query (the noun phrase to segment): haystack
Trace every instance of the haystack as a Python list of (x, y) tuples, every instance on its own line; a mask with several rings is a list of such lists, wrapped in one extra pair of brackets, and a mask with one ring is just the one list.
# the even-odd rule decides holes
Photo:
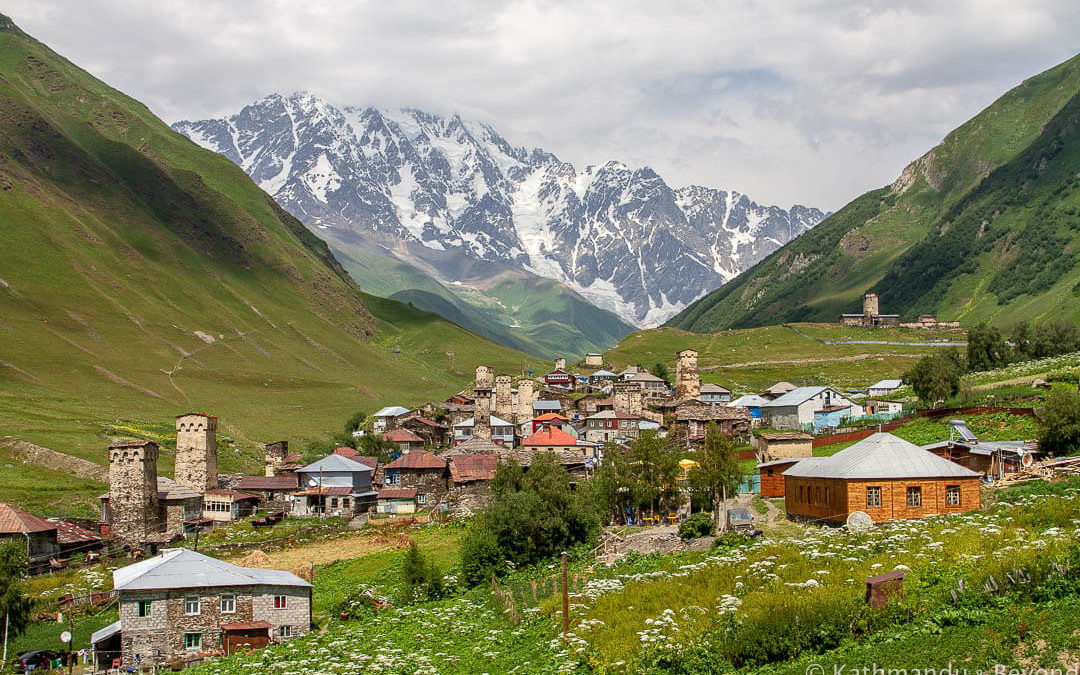
[(242, 559), (239, 564), (243, 567), (256, 568), (260, 568), (270, 564), (271, 561), (268, 555), (260, 550), (257, 549)]

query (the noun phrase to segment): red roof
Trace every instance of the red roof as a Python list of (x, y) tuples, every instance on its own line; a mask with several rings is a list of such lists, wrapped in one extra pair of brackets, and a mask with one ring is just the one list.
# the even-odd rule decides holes
[(241, 479), (238, 487), (243, 490), (295, 490), (298, 486), (298, 478), (296, 474), (284, 474), (270, 477), (262, 476), (245, 476)]
[(483, 480), (493, 480), (498, 459), (493, 455), (487, 454), (474, 454), (472, 455), (455, 455), (450, 458), (449, 466), (452, 479), (455, 483)]
[(540, 422), (556, 420), (569, 421), (569, 418), (558, 413), (550, 412), (534, 417), (532, 421), (536, 422)]
[(91, 542), (101, 542), (101, 537), (89, 530), (78, 526), (73, 523), (56, 518), (51, 518), (47, 521), (57, 527), (57, 541), (61, 544), (79, 544)]
[(385, 470), (400, 469), (445, 469), (447, 465), (445, 460), (423, 450), (416, 450), (407, 453), (385, 466)]
[(521, 443), (522, 446), (577, 446), (578, 439), (556, 426), (552, 426), (543, 428), (524, 439)]
[(333, 453), (350, 459), (355, 458), (358, 453), (356, 449), (349, 447), (336, 447), (333, 452)]
[(351, 459), (369, 467), (374, 471), (377, 467), (379, 463), (378, 458), (374, 456), (361, 456), (357, 455)]
[(17, 534), (39, 532), (44, 532), (57, 529), (56, 525), (38, 517), (32, 515), (10, 504), (0, 503), (0, 534)]
[(445, 425), (440, 424), (421, 416), (418, 416), (405, 421), (401, 424), (406, 424), (413, 421), (419, 422), (428, 426), (436, 428), (440, 428), (445, 429)]
[(423, 443), (423, 439), (407, 429), (399, 428), (386, 432), (382, 436), (383, 440), (400, 443), (404, 442), (415, 443)]
[(413, 488), (391, 488), (380, 490), (377, 495), (377, 499), (415, 499), (417, 494), (417, 490)]
[(284, 462), (288, 464), (295, 463), (299, 463), (302, 459), (302, 453), (298, 452), (294, 452), (286, 455), (283, 459)]

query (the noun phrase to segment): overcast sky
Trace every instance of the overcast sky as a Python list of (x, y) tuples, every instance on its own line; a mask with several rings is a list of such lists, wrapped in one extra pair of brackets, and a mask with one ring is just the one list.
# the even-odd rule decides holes
[(3, 9), (25, 30), (108, 83), (142, 101), (167, 122), (227, 115), (271, 92), (314, 91), (336, 104), (395, 108), (408, 106), (490, 122), (513, 144), (541, 147), (580, 167), (613, 159), (654, 168), (674, 187), (693, 184), (740, 190), (762, 203), (803, 203), (834, 211), (862, 192), (892, 182), (906, 164), (934, 146), (943, 136), (1017, 83), (1080, 52), (1080, 1), (755, 0), (682, 2), (663, 0), (474, 1), (174, 0), (5, 0)]

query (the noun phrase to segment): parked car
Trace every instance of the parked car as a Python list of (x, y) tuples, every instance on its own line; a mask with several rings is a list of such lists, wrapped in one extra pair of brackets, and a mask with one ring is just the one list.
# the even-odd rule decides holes
[(747, 508), (729, 508), (727, 512), (728, 526), (729, 528), (736, 531), (749, 532), (753, 530), (753, 517)]
[(47, 669), (52, 661), (63, 658), (61, 654), (50, 650), (32, 650), (18, 654), (14, 662), (14, 673), (24, 673)]

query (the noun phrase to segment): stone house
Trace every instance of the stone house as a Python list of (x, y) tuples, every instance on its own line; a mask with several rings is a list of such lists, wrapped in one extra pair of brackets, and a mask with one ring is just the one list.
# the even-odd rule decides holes
[(203, 492), (203, 503), (202, 518), (216, 522), (230, 522), (254, 515), (260, 501), (257, 495), (229, 489), (216, 489)]
[(595, 368), (601, 368), (603, 365), (603, 357), (602, 353), (587, 353), (584, 362), (586, 367)]
[(238, 490), (259, 496), (261, 506), (276, 512), (287, 510), (286, 505), (288, 498), (292, 493), (297, 491), (299, 486), (297, 473), (288, 473), (275, 476), (243, 476), (238, 485)]
[(32, 515), (10, 504), (0, 503), (0, 541), (14, 540), (19, 542), (26, 550), (31, 566), (36, 567), (42, 564), (47, 564), (49, 559), (60, 554), (57, 525)]
[(937, 456), (889, 433), (876, 433), (829, 457), (803, 458), (784, 472), (785, 510), (789, 517), (842, 523), (855, 511), (865, 512), (876, 522), (966, 512), (980, 507), (980, 488), (981, 474)]
[(794, 389), (762, 406), (761, 410), (764, 424), (775, 429), (801, 430), (813, 426), (815, 421), (815, 413), (819, 411), (835, 411), (850, 410), (845, 416), (853, 416), (854, 411), (862, 410), (857, 404), (830, 387), (824, 386), (809, 386)]
[(376, 433), (381, 433), (393, 428), (395, 419), (409, 413), (410, 409), (400, 406), (386, 406), (372, 415), (373, 419), (373, 431)]
[(447, 461), (433, 454), (423, 450), (417, 450), (402, 456), (385, 466), (385, 488), (410, 488), (416, 490), (416, 505), (421, 509), (433, 507), (440, 503), (448, 491), (448, 470)]
[(293, 493), (291, 513), (296, 516), (337, 515), (348, 516), (366, 509), (373, 503), (376, 493), (372, 488), (373, 468), (338, 454), (331, 454), (297, 471), (299, 492)]
[(705, 404), (714, 405), (725, 405), (731, 401), (731, 391), (728, 389), (719, 385), (710, 383), (705, 383), (700, 386), (700, 401)]
[(408, 430), (422, 439), (422, 445), (429, 447), (441, 447), (447, 445), (449, 441), (450, 429), (444, 424), (439, 423), (418, 414), (411, 414), (403, 416), (395, 421), (395, 426), (400, 429)]
[(631, 377), (628, 381), (632, 383), (637, 383), (643, 390), (648, 398), (663, 398), (669, 395), (670, 389), (668, 382), (644, 370), (642, 370)]
[(395, 428), (382, 434), (382, 438), (395, 444), (400, 453), (406, 454), (414, 450), (422, 449), (424, 445), (424, 439), (407, 429), (403, 428)]
[(476, 512), (483, 508), (491, 497), (491, 485), (497, 464), (497, 456), (490, 454), (458, 454), (449, 457), (450, 485), (448, 500), (451, 511), (458, 512), (465, 511)]
[(311, 584), (288, 572), (238, 567), (187, 549), (168, 549), (156, 556), (113, 571), (114, 588), (118, 593), (119, 621), (95, 635), (95, 645), (118, 638), (123, 668), (162, 666), (168, 661), (193, 655), (216, 655), (231, 652), (233, 647), (256, 638), (277, 642), (306, 634), (311, 628)]
[(690, 446), (698, 445), (704, 440), (706, 432), (710, 423), (716, 423), (719, 432), (733, 438), (745, 439), (749, 433), (751, 423), (749, 415), (744, 409), (702, 404), (696, 403), (684, 403), (678, 406), (675, 411), (674, 435), (683, 439)]
[(639, 434), (640, 417), (627, 413), (610, 410), (591, 415), (585, 419), (585, 440), (596, 443), (603, 443), (616, 440), (629, 440), (636, 439)]
[(380, 514), (409, 515), (414, 514), (417, 509), (417, 490), (413, 488), (384, 488), (378, 491), (376, 502), (376, 512)]
[(762, 393), (762, 397), (772, 401), (798, 388), (795, 385), (785, 381), (780, 381), (771, 386)]
[[(490, 440), (497, 444), (513, 447), (515, 442), (515, 427), (512, 423), (494, 415), (489, 415)], [(474, 437), (475, 431), (475, 417), (454, 425), (454, 445), (457, 445)]]
[[(110, 479), (110, 492), (99, 496), (101, 504), (101, 522), (107, 525), (108, 532), (123, 545), (136, 547), (144, 542), (165, 543), (194, 532), (199, 525), (203, 514), (203, 495), (168, 478), (159, 476), (154, 478), (155, 489), (152, 497), (139, 491), (138, 500), (129, 499), (114, 502), (113, 495), (132, 489), (131, 485), (114, 488)], [(117, 503), (122, 507), (119, 511), (114, 507)]]
[(809, 457), (813, 456), (813, 435), (801, 432), (763, 432), (754, 434), (750, 443), (756, 448), (759, 462), (768, 462), (781, 459)]
[(483, 454), (496, 455), (504, 447), (494, 443), (488, 439), (474, 437), (454, 446), (443, 454), (444, 458), (448, 459), (453, 456), (460, 455), (472, 455)]

